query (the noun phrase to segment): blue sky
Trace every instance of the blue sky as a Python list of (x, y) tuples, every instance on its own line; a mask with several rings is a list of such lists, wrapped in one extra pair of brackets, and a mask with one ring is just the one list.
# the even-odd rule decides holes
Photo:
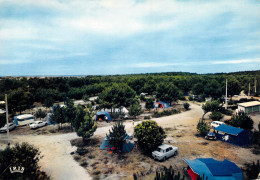
[(19, 75), (99, 75), (178, 71), (202, 73), (227, 72), (250, 70), (260, 70), (260, 0), (218, 0), (214, 1), (168, 0), (123, 0), (22, 0), (0, 0), (0, 76)]

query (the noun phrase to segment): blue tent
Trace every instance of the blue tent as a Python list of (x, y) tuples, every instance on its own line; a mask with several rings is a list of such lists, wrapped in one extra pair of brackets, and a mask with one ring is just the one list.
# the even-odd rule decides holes
[[(123, 148), (122, 147), (122, 152), (125, 153), (132, 151), (132, 150), (134, 146), (134, 144), (130, 142), (130, 138), (129, 135), (126, 135), (124, 139)], [(107, 137), (105, 137), (100, 147), (100, 149), (105, 150), (111, 149), (113, 146), (110, 144), (109, 143), (107, 139)]]
[(219, 126), (215, 128), (215, 131), (217, 131), (216, 136), (217, 139), (234, 145), (240, 146), (244, 146), (251, 145), (250, 136), (250, 132), (240, 128), (237, 128), (235, 127), (222, 124), (222, 125)]
[(154, 107), (155, 108), (161, 108), (166, 109), (164, 108), (169, 108), (170, 106), (168, 103), (161, 101), (157, 102), (155, 102)]
[(224, 161), (218, 161), (214, 159), (210, 158), (198, 158), (192, 161), (184, 158), (184, 161), (188, 164), (192, 171), (201, 177), (204, 175), (205, 178), (208, 178), (208, 180), (224, 180), (222, 179), (229, 180), (242, 180), (243, 178), (243, 174), (240, 168), (234, 163), (230, 161), (225, 159)]
[(112, 120), (109, 113), (105, 111), (100, 111), (96, 113), (95, 121), (96, 120), (97, 120), (101, 117), (102, 119), (105, 115), (106, 116), (108, 121), (111, 121)]

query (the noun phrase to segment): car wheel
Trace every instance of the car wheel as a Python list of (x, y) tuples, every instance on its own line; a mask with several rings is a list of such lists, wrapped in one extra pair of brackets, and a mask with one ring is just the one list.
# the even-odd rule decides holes
[(174, 154), (175, 157), (177, 155), (177, 151), (175, 151)]

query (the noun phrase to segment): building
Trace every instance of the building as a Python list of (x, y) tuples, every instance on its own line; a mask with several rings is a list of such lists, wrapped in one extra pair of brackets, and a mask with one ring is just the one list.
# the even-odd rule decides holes
[(209, 180), (242, 180), (243, 178), (243, 174), (240, 168), (234, 163), (226, 159), (223, 161), (218, 161), (212, 158), (198, 158), (194, 160), (189, 160), (184, 158), (184, 161), (188, 164), (187, 171), (187, 172), (192, 180), (196, 180), (200, 178), (203, 179), (203, 178)]
[(237, 128), (235, 127), (222, 124), (222, 125), (219, 126), (215, 128), (216, 134), (216, 136), (217, 140), (221, 140), (221, 141), (229, 143), (234, 145), (241, 146), (246, 146), (251, 145), (250, 136), (250, 132), (240, 128)]
[(238, 106), (238, 111), (242, 111), (249, 114), (249, 113), (256, 112), (260, 112), (260, 102), (258, 101), (250, 101), (252, 102), (239, 103)]

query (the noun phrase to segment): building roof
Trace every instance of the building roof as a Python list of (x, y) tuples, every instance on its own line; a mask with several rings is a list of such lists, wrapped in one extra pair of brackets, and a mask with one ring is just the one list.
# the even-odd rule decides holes
[(250, 101), (252, 102), (239, 103), (238, 105), (243, 107), (247, 107), (256, 106), (260, 105), (260, 102), (258, 101)]
[(21, 115), (18, 115), (17, 118), (20, 119), (24, 118), (28, 118), (35, 117), (31, 114), (25, 114)]
[(210, 158), (198, 158), (192, 161), (193, 160), (188, 160), (184, 158), (184, 160), (194, 172), (202, 177), (204, 175), (210, 179), (214, 179), (218, 177), (224, 178), (227, 179), (243, 179), (243, 175), (241, 169), (234, 163), (230, 161), (225, 159), (224, 161), (218, 161), (214, 159)]
[(243, 131), (244, 131), (244, 129), (238, 128), (235, 127), (222, 124), (222, 125), (219, 126), (215, 128), (216, 131), (220, 131), (228, 134), (237, 135)]

